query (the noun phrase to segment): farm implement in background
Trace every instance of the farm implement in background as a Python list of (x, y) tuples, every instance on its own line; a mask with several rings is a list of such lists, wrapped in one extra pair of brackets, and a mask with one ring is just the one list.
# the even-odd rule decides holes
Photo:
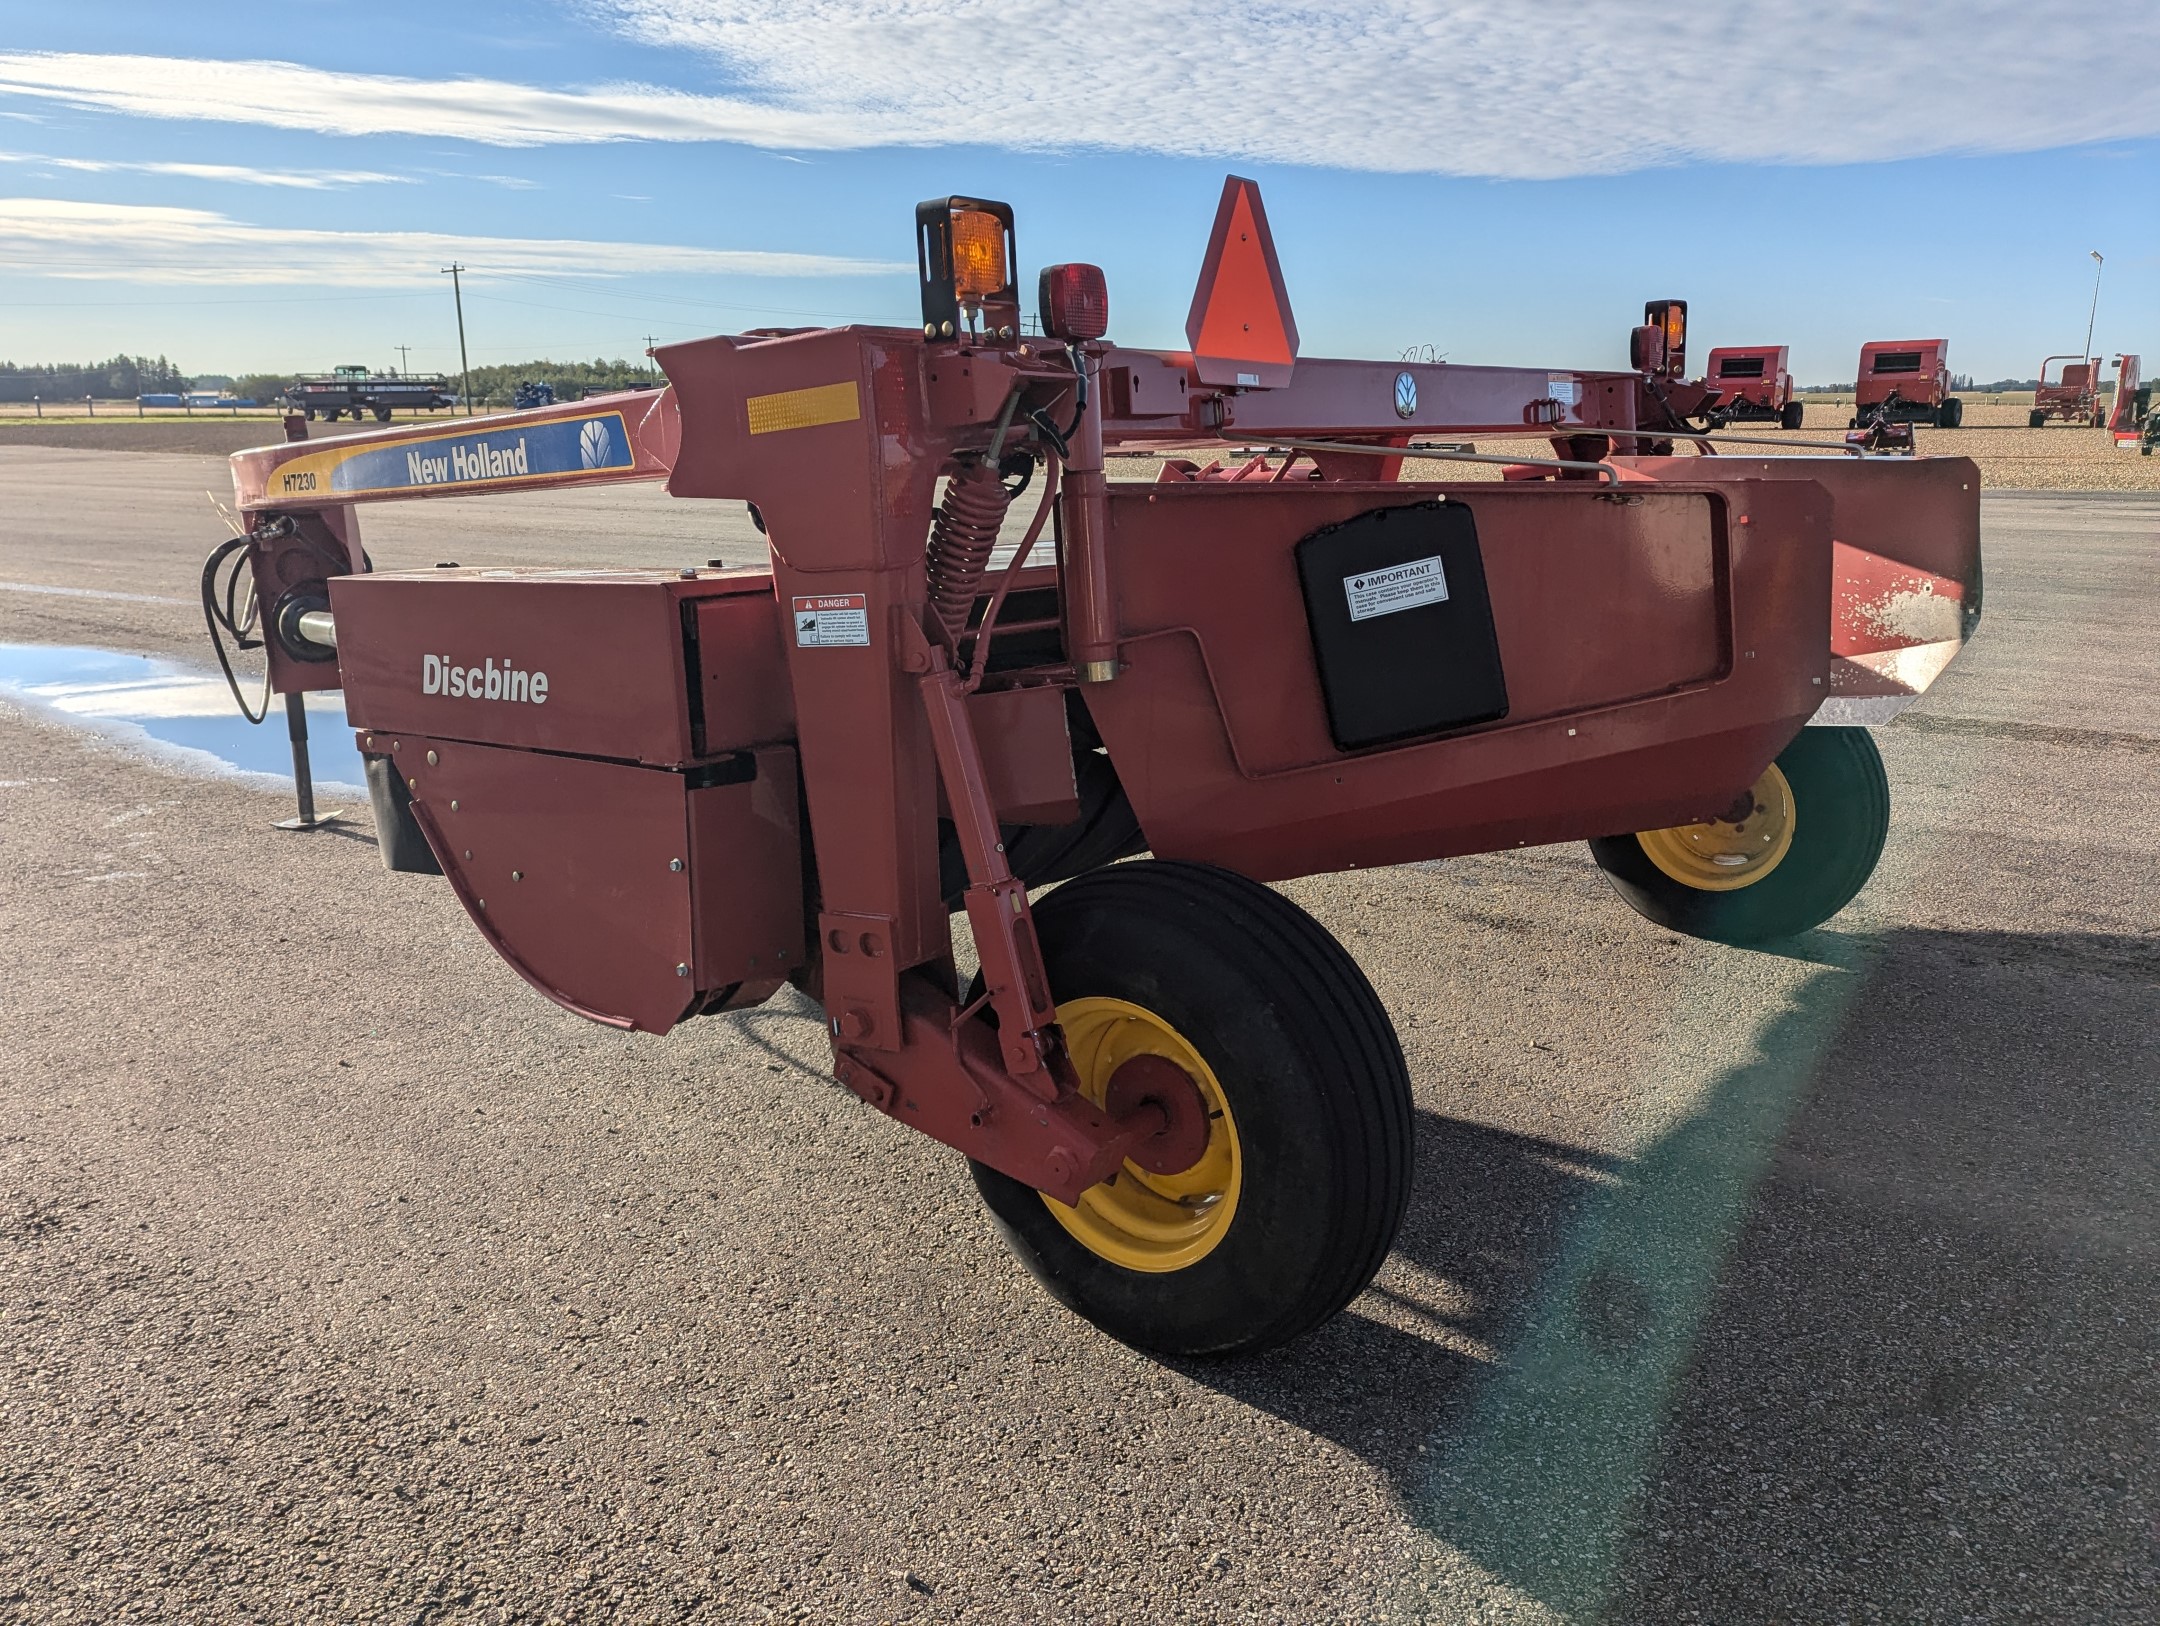
[(2045, 358), (2037, 382), (2034, 406), (2029, 413), (2028, 427), (2039, 428), (2053, 420), (2081, 426), (2104, 427), (2108, 410), (2101, 404), (2099, 391), (2101, 364), (2099, 357), (2052, 356)]
[(1758, 346), (1754, 347), (1722, 347), (1711, 350), (1702, 384), (1719, 392), (1716, 404), (1708, 410), (1709, 427), (1717, 430), (1735, 422), (1771, 422), (1788, 431), (1802, 428), (1803, 404), (1793, 387), (1786, 346)]
[(1963, 401), (1950, 393), (1952, 379), (1947, 364), (1947, 340), (1937, 339), (1902, 341), (1877, 341), (1864, 344), (1860, 354), (1855, 410), (1849, 428), (1864, 429), (1876, 421), (1884, 425), (1928, 425), (1948, 429), (1961, 426)]
[[(1969, 460), (1733, 455), (1747, 440), (1690, 430), (1709, 395), (1685, 379), (1685, 304), (1653, 302), (1624, 372), (1306, 358), (1255, 185), (1226, 183), (1180, 351), (1112, 344), (1104, 274), (1082, 263), (1041, 270), (1038, 336), (1024, 331), (1012, 211), (960, 196), (917, 209), (922, 325), (762, 331), (659, 348), (665, 391), (239, 453), (232, 464), (246, 531), (211, 558), (205, 594), (230, 609), (251, 581), (274, 691), (345, 690), (389, 867), (442, 874), (478, 931), (541, 994), (592, 1020), (655, 1034), (798, 987), (822, 1006), (837, 1080), (873, 1107), (962, 1152), (1013, 1250), (1056, 1298), (1136, 1346), (1197, 1355), (1279, 1344), (1336, 1312), (1373, 1277), (1404, 1211), (1411, 1161), (1410, 1085), (1391, 1022), (1353, 958), (1268, 880), (1584, 839), (1627, 899), (1655, 921), (1730, 942), (1812, 928), (1867, 881), (1889, 826), (1888, 786), (1867, 731), (1929, 686), (1979, 618), (1978, 475)], [(364, 503), (657, 479), (678, 499), (747, 501), (771, 550), (761, 569), (371, 571), (357, 521)], [(1404, 479), (1408, 459), (1503, 464), (1498, 481)], [(1108, 451), (1157, 456), (1153, 480), (1109, 479)], [(952, 914), (966, 914), (981, 973), (960, 974)], [(1521, 456), (1462, 450), (1487, 437), (1518, 438)]]
[(321, 419), (334, 423), (347, 414), (355, 424), (370, 415), (379, 423), (389, 423), (397, 410), (434, 412), (455, 405), (446, 376), (375, 375), (364, 365), (343, 365), (328, 374), (296, 379), (287, 387), (281, 404), (307, 421)]

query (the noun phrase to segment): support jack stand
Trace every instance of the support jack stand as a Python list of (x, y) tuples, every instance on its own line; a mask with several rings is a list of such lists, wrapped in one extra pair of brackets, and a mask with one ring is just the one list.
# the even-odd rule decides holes
[(342, 808), (318, 814), (315, 808), (308, 747), (308, 737), (303, 695), (295, 691), (284, 696), (293, 761), (298, 814), (295, 818), (275, 822), (275, 828), (290, 831), (308, 831), (338, 822), (342, 819)]

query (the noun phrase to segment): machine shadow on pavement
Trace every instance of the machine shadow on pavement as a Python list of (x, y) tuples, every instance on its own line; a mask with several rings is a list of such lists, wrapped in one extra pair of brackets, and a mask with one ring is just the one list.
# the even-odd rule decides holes
[(1285, 1351), (1238, 1364), (1183, 1364), (1190, 1377), (1354, 1451), (1387, 1473), (1414, 1519), (1496, 1579), (1576, 1619), (1660, 1621), (1770, 1618), (1796, 1596), (1898, 1618), (2140, 1619), (2160, 1578), (2160, 1343), (2149, 1308), (2160, 1299), (2160, 937), (1895, 930), (1868, 940), (1813, 933), (1789, 952), (1824, 966), (1762, 1030), (1752, 1060), (1719, 1076), (1689, 1117), (1634, 1160), (1597, 1158), (1540, 1140), (1425, 1115), (1402, 1256), (1455, 1286), (1474, 1311), (1453, 1326), (1500, 1351), (1492, 1367), (1355, 1312)]

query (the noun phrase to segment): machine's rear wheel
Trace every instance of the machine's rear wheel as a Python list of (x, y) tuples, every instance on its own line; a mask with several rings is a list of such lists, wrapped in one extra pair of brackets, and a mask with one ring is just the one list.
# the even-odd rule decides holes
[(975, 1164), (974, 1177), (1007, 1242), (1054, 1298), (1130, 1345), (1170, 1355), (1222, 1354), (1258, 1350), (1290, 1340), (1338, 1311), (1370, 1281), (1390, 1248), (1408, 1197), (1412, 1131), (1411, 1093), (1398, 1041), (1376, 994), (1340, 944), (1300, 909), (1268, 888), (1221, 869), (1180, 862), (1142, 861), (1091, 872), (1049, 894), (1034, 909), (1049, 980), (1083, 1090), (1099, 1100), (1118, 1069), (1142, 1054), (1172, 1062), (1191, 1077), (1211, 1118), (1208, 1145), (1198, 1162), (1178, 1174), (1149, 1174), (1130, 1162), (1071, 1209), (1000, 1173)]
[(1662, 926), (1713, 941), (1748, 945), (1789, 937), (1816, 927), (1842, 909), (1865, 885), (1880, 858), (1888, 830), (1890, 802), (1887, 779), (1873, 737), (1863, 728), (1805, 727), (1724, 820), (1591, 841), (1592, 855), (1616, 888), (1639, 913)]
[(1780, 427), (1791, 432), (1802, 428), (1804, 419), (1804, 403), (1797, 401), (1788, 401), (1780, 411)]
[(2036, 408), (2029, 412), (2028, 419), (2028, 428), (2038, 429), (2044, 426), (2047, 418), (2046, 412)]

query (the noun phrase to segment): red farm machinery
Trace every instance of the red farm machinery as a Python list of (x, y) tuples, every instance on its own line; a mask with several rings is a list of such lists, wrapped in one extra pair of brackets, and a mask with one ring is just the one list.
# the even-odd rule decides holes
[(1947, 364), (1947, 340), (1938, 339), (1899, 341), (1877, 341), (1864, 344), (1860, 354), (1855, 411), (1850, 427), (1861, 430), (1873, 423), (1927, 425), (1948, 429), (1961, 426), (1963, 401), (1951, 394), (1951, 376)]
[(1793, 389), (1786, 346), (1717, 347), (1709, 352), (1702, 387), (1718, 392), (1715, 404), (1708, 409), (1707, 421), (1714, 430), (1736, 422), (1776, 423), (1783, 430), (1799, 430), (1803, 422), (1803, 403)]
[[(1685, 424), (1705, 397), (1685, 376), (1685, 306), (1659, 301), (1634, 336), (1632, 372), (1304, 358), (1256, 186), (1226, 184), (1181, 351), (1114, 345), (1102, 272), (1069, 263), (1039, 273), (1039, 336), (1024, 331), (1012, 211), (985, 199), (943, 198), (917, 211), (922, 325), (762, 331), (659, 348), (665, 391), (242, 452), (232, 461), (245, 528), (205, 566), (218, 622), (259, 629), (276, 692), (344, 688), (389, 867), (442, 874), (477, 929), (535, 990), (585, 1018), (650, 1034), (799, 988), (822, 1007), (837, 1081), (872, 1107), (962, 1152), (1005, 1239), (1050, 1294), (1121, 1339), (1163, 1353), (1222, 1353), (1279, 1344), (1345, 1306), (1386, 1256), (1409, 1194), (1411, 1086), (1393, 1026), (1356, 961), (1269, 880), (1584, 839), (1625, 898), (1655, 922), (1717, 940), (1750, 943), (1812, 929), (1868, 880), (1889, 826), (1888, 786), (1868, 730), (1928, 686), (1979, 618), (1978, 474), (1969, 460), (1745, 455)], [(363, 503), (642, 480), (682, 498), (748, 502), (770, 548), (762, 568), (371, 570), (355, 519)], [(1520, 441), (1520, 456), (1461, 449), (1496, 436)]]
[(2133, 352), (2116, 356), (2117, 375), (2107, 426), (2118, 448), (2134, 448), (2149, 456), (2160, 439), (2160, 406), (2155, 406), (2155, 386), (2141, 377), (2141, 357)]
[(2045, 357), (2037, 383), (2034, 405), (2028, 419), (2029, 427), (2038, 429), (2053, 421), (2098, 428), (2107, 426), (2107, 409), (2100, 396), (2101, 360), (2097, 357), (2062, 356)]

